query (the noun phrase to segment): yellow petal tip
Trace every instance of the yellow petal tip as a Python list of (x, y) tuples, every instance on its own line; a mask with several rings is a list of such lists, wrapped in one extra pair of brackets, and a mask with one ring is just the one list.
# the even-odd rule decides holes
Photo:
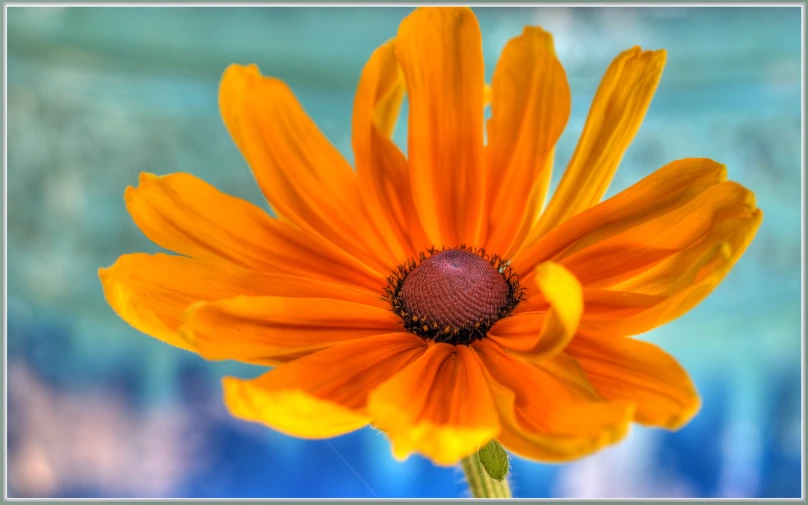
[(296, 389), (264, 389), (256, 384), (259, 379), (252, 381), (225, 376), (222, 381), (226, 407), (232, 416), (247, 421), (259, 422), (288, 435), (308, 439), (322, 439), (341, 435), (364, 427), (370, 421), (364, 415), (347, 408)]

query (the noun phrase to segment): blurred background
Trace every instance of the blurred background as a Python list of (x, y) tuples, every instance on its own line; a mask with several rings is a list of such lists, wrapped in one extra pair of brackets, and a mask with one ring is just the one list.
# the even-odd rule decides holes
[[(264, 73), (285, 79), (324, 132), (350, 159), (350, 117), (353, 93), (362, 65), (375, 47), (394, 35), (408, 8), (113, 8), (11, 7), (7, 9), (8, 259), (7, 381), (8, 391), (8, 490), (13, 497), (453, 497), (468, 495), (460, 470), (437, 467), (415, 455), (402, 464), (393, 460), (385, 437), (369, 429), (327, 441), (298, 440), (228, 417), (222, 404), (220, 379), (223, 375), (258, 376), (262, 370), (245, 365), (207, 362), (132, 330), (105, 304), (96, 272), (127, 252), (159, 250), (138, 231), (124, 209), (123, 192), (142, 172), (191, 172), (227, 192), (267, 207), (247, 167), (221, 123), (216, 105), (219, 75), (229, 63), (257, 63)], [(703, 396), (704, 408), (691, 424), (677, 433), (635, 427), (623, 444), (569, 465), (545, 465), (513, 459), (512, 484), (517, 497), (799, 497), (801, 492), (801, 325), (800, 321), (801, 51), (799, 8), (479, 8), (489, 79), (502, 46), (530, 23), (552, 31), (573, 92), (573, 113), (557, 150), (555, 182), (571, 154), (602, 73), (618, 52), (634, 45), (669, 50), (666, 70), (641, 130), (626, 155), (609, 194), (621, 190), (673, 159), (706, 156), (727, 164), (731, 178), (753, 189), (766, 216), (758, 236), (736, 268), (708, 300), (679, 320), (643, 337), (667, 348), (692, 374)], [(395, 139), (405, 145), (405, 130), (399, 127)]]

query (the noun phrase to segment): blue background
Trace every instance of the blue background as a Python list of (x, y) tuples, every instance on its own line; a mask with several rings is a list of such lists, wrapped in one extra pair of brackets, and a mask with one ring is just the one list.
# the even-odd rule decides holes
[[(257, 376), (260, 369), (231, 363), (209, 363), (134, 331), (105, 305), (96, 271), (126, 252), (159, 250), (140, 233), (126, 213), (122, 197), (125, 186), (136, 184), (138, 173), (188, 171), (231, 193), (266, 207), (252, 177), (220, 121), (216, 104), (218, 79), (227, 64), (257, 62), (264, 73), (285, 79), (329, 138), (351, 159), (349, 130), (353, 91), (363, 63), (377, 45), (393, 36), (407, 8), (8, 8), (8, 366), (8, 471), (10, 495), (21, 497), (326, 497), (457, 497), (468, 493), (459, 470), (435, 467), (416, 455), (402, 464), (393, 460), (384, 436), (368, 429), (328, 441), (301, 441), (228, 417), (221, 403), (221, 375)], [(552, 31), (573, 92), (573, 114), (557, 150), (556, 182), (573, 149), (601, 75), (617, 52), (634, 45), (668, 49), (668, 65), (644, 124), (623, 161), (610, 193), (628, 186), (672, 159), (705, 156), (728, 164), (730, 177), (753, 189), (766, 216), (756, 239), (740, 263), (711, 297), (686, 316), (645, 336), (670, 351), (690, 370), (704, 398), (700, 415), (678, 434), (635, 427), (625, 442), (584, 460), (562, 466), (512, 460), (512, 484), (516, 497), (798, 497), (801, 491), (800, 172), (800, 9), (758, 8), (479, 8), (489, 79), (501, 47), (530, 23)], [(400, 127), (395, 138), (403, 143), (406, 133)]]

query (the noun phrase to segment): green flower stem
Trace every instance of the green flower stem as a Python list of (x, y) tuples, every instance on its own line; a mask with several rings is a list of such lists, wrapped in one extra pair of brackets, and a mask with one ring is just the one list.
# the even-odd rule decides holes
[(478, 453), (475, 453), (461, 460), (461, 464), (473, 497), (478, 498), (512, 498), (510, 489), (506, 479), (499, 481), (490, 477), (480, 462)]

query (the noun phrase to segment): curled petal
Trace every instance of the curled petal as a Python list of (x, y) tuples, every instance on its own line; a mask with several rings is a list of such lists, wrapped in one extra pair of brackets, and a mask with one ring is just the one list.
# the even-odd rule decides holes
[(540, 291), (540, 296), (547, 308), (543, 311), (516, 313), (495, 323), (489, 331), (489, 337), (504, 347), (513, 351), (525, 360), (534, 361), (545, 359), (558, 353), (568, 344), (575, 334), (583, 311), (583, 301), (581, 287), (576, 278), (562, 266), (548, 261), (537, 268), (535, 279)]

